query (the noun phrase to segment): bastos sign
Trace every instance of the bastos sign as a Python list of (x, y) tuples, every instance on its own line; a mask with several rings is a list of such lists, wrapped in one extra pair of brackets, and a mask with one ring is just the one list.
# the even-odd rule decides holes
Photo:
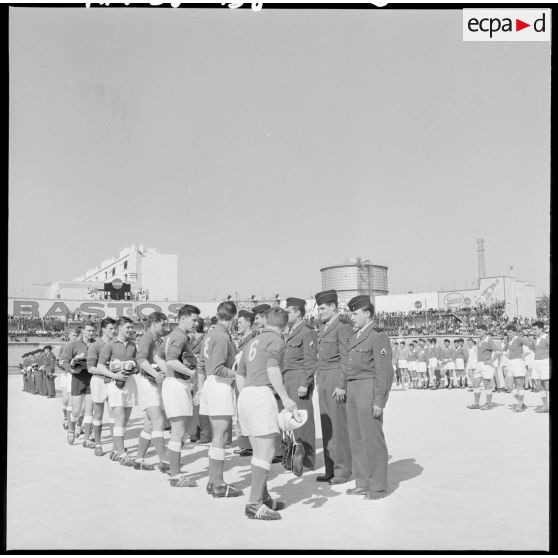
[[(19, 317), (52, 318), (52, 317), (65, 318), (69, 315), (71, 319), (75, 313), (80, 312), (83, 319), (89, 315), (94, 318), (133, 316), (140, 318), (146, 317), (154, 311), (162, 311), (170, 317), (174, 317), (186, 302), (168, 301), (163, 302), (157, 301), (140, 302), (136, 301), (69, 301), (42, 299), (24, 299), (8, 298), (8, 314)], [(219, 302), (190, 302), (200, 308), (202, 317), (215, 315)]]

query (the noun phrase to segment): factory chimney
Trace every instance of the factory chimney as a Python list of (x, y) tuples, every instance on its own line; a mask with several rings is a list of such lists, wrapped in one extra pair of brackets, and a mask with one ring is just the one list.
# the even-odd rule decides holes
[(478, 275), (479, 281), (486, 276), (485, 265), (484, 241), (485, 239), (477, 239), (478, 251)]

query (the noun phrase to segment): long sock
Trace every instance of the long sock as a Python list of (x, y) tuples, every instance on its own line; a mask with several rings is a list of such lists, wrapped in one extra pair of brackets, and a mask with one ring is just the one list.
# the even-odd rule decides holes
[(74, 432), (75, 434), (76, 428), (76, 421), (73, 421), (71, 416), (70, 414), (70, 418), (68, 422), (68, 431), (70, 432)]
[(522, 407), (523, 407), (524, 400), (524, 396), (525, 392), (523, 389), (519, 389), (518, 392), (518, 397), (517, 397), (519, 405)]
[(164, 436), (162, 431), (153, 431), (151, 435), (151, 440), (159, 458), (159, 461), (165, 461), (166, 453)]
[(216, 448), (212, 446), (208, 449), (209, 465), (209, 470), (210, 482), (215, 486), (221, 486), (225, 484), (223, 477), (224, 461), (225, 456), (225, 452), (224, 448)]
[(62, 411), (64, 419), (67, 419), (67, 406), (65, 405), (62, 406)]
[(91, 433), (92, 427), (93, 417), (90, 415), (86, 415), (83, 420), (84, 430), (84, 440), (87, 441)]
[(515, 397), (519, 404), (518, 390), (516, 388), (512, 388), (514, 389), (511, 392), (511, 394)]
[(136, 461), (140, 461), (144, 459), (145, 455), (150, 444), (152, 438), (152, 434), (143, 430), (142, 431), (139, 436), (138, 441), (138, 447), (136, 457)]
[(249, 499), (249, 503), (255, 503), (260, 502), (264, 499), (266, 490), (266, 485), (270, 463), (260, 459), (252, 457), (251, 468), (252, 478), (250, 495)]
[(491, 404), (492, 398), (492, 393), (493, 395), (492, 389), (488, 389), (490, 390), (486, 390), (485, 394), (486, 396), (486, 404), (489, 405)]
[(93, 419), (93, 431), (95, 439), (95, 443), (98, 447), (99, 446), (101, 445), (102, 425), (102, 420), (97, 419)]
[[(181, 454), (182, 442), (180, 441), (178, 442), (172, 440), (168, 442), (168, 456), (170, 467), (170, 477), (178, 476), (180, 473), (180, 466)], [(210, 480), (211, 483), (211, 477)]]
[(113, 429), (113, 449), (121, 453), (125, 451), (124, 441), (125, 433), (125, 428), (121, 426), (115, 426)]
[(474, 391), (474, 401), (476, 405), (479, 405), (480, 401), (481, 392), (480, 388), (475, 388)]
[[(541, 395), (541, 399), (544, 407), (547, 408), (548, 406), (548, 396), (545, 394), (546, 395)], [(546, 393), (547, 392), (543, 392), (541, 393)]]

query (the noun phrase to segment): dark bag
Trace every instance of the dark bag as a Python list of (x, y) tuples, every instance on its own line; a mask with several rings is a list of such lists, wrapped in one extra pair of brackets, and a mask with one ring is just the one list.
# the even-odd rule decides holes
[(290, 431), (283, 431), (283, 437), (281, 445), (282, 451), (283, 451), (282, 462), (286, 470), (292, 471), (298, 478), (303, 475), (303, 461), (305, 453), (304, 447), (301, 439), (295, 437), (293, 431), (289, 430)]

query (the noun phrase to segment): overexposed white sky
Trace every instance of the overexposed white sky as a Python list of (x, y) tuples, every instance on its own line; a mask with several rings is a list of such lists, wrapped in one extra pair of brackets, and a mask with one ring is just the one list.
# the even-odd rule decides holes
[(238, 292), (240, 296), (308, 296), (322, 289), (319, 268), (357, 255), (388, 266), (390, 293), (469, 287), (477, 276), (476, 238), (485, 238), (487, 275), (504, 274), (513, 263), (515, 277), (535, 284), (538, 295), (549, 291), (550, 123), (550, 43), (463, 43), (461, 10), (265, 10), (260, 11), (219, 9), (10, 8), (10, 155), (9, 294), (38, 294), (37, 283), (74, 278), (132, 242), (179, 254), (179, 295), (196, 300)]

